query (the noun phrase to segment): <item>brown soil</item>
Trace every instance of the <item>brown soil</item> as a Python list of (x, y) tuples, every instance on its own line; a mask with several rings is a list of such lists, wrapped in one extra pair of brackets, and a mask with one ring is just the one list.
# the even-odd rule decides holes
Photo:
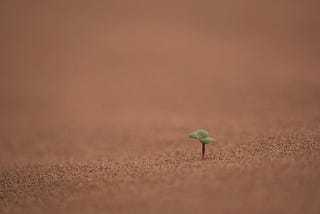
[[(0, 2), (0, 213), (247, 213), (320, 213), (320, 59), (320, 28), (319, 3), (315, 1), (241, 1), (237, 2), (217, 1), (103, 1), (4, 1)], [(197, 128), (207, 129), (218, 141), (206, 147), (206, 161), (200, 161), (201, 144), (186, 137)]]

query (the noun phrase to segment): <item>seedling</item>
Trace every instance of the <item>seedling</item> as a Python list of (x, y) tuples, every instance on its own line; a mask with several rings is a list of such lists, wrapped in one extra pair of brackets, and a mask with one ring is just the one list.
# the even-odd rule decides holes
[(206, 159), (205, 158), (205, 145), (210, 143), (212, 142), (216, 142), (216, 140), (208, 135), (208, 132), (204, 130), (200, 129), (199, 130), (192, 132), (194, 133), (189, 134), (189, 138), (195, 138), (199, 140), (202, 144), (202, 160)]

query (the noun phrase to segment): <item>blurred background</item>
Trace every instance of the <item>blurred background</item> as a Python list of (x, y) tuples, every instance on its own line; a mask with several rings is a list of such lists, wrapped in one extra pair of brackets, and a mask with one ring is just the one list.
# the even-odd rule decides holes
[[(270, 1), (264, 0), (219, 1), (193, 0), (152, 1), (148, 0), (128, 1), (117, 0), (99, 1), (70, 0), (66, 1), (36, 1), (0, 0), (0, 126), (2, 158), (23, 157), (29, 158), (42, 154), (73, 154), (81, 140), (85, 141), (83, 152), (95, 141), (94, 136), (100, 136), (101, 144), (93, 149), (107, 149), (103, 145), (112, 145), (107, 139), (133, 142), (137, 148), (144, 132), (165, 132), (170, 129), (187, 130), (197, 128), (203, 124), (228, 125), (234, 121), (245, 122), (259, 118), (264, 122), (278, 117), (293, 118), (298, 115), (311, 119), (317, 110), (320, 97), (319, 73), (320, 35), (320, 2), (316, 0), (291, 1), (287, 0)], [(54, 142), (62, 142), (60, 151)]]

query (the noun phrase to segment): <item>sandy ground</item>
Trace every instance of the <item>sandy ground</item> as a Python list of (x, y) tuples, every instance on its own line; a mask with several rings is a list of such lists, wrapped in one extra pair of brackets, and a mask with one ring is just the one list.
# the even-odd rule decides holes
[[(206, 1), (20, 1), (0, 0), (0, 213), (247, 213), (320, 213), (320, 39), (320, 21), (318, 1)], [(188, 134), (198, 128), (207, 129), (218, 141), (207, 146), (207, 159), (200, 161), (201, 143), (187, 138)]]

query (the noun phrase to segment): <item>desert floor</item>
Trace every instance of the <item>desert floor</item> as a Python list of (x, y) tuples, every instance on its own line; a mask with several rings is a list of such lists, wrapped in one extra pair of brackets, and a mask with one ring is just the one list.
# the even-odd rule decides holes
[[(249, 1), (70, 1), (4, 1), (0, 2), (0, 213), (212, 213), (320, 213), (320, 28), (319, 3), (315, 1)], [(218, 141), (207, 146), (205, 162), (200, 160), (201, 144), (187, 135), (198, 128), (206, 129)]]

